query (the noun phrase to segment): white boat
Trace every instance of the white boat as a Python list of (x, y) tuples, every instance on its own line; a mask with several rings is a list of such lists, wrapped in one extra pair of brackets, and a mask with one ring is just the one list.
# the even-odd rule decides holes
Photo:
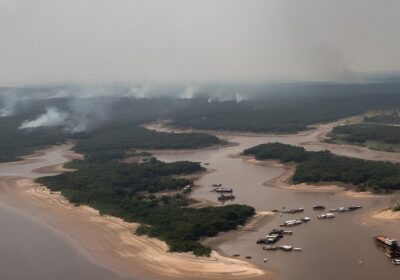
[(285, 245), (281, 246), (278, 247), (284, 251), (292, 251), (293, 250), (293, 246)]
[(303, 222), (308, 222), (312, 220), (308, 217), (305, 217), (300, 220)]
[(400, 259), (393, 259), (392, 262), (394, 265), (400, 265)]
[(302, 251), (302, 248), (298, 247), (294, 247), (293, 250), (294, 251)]
[(334, 218), (335, 218), (335, 215), (332, 213), (328, 213), (324, 214), (318, 215), (318, 219)]

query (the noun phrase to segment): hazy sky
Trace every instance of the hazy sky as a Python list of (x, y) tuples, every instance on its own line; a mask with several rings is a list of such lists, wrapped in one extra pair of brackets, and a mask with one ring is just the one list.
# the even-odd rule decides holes
[(399, 34), (400, 20), (400, 0), (245, 0), (241, 1), (229, 0), (142, 0), (0, 0), (0, 85), (23, 83), (84, 82), (154, 82), (177, 81), (181, 82), (204, 81), (262, 81), (300, 79), (353, 79), (359, 72), (400, 70), (400, 38)]

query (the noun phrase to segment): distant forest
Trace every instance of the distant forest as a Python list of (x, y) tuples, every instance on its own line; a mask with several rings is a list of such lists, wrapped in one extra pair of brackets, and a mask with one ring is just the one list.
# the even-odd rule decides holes
[(278, 143), (266, 143), (242, 151), (244, 155), (253, 155), (260, 160), (270, 159), (279, 160), (283, 162), (294, 162), (298, 163), (294, 174), (291, 179), (295, 183), (307, 183), (330, 182), (338, 181), (355, 185), (360, 190), (364, 190), (369, 189), (375, 192), (389, 192), (393, 190), (400, 190), (400, 165), (388, 162), (374, 161), (370, 161), (334, 155), (328, 151), (314, 152), (310, 152), (301, 147)]
[(284, 133), (290, 133), (306, 129), (310, 125), (322, 122), (327, 122), (363, 113), (369, 110), (380, 109), (392, 109), (400, 106), (400, 84), (388, 85), (384, 84), (366, 85), (345, 85), (323, 84), (315, 84), (313, 85), (299, 85), (291, 88), (277, 87), (273, 93), (263, 96), (259, 94), (256, 99), (251, 99), (238, 102), (206, 102), (195, 104), (191, 104), (175, 113), (173, 117), (174, 125), (181, 127), (201, 129)]
[(336, 126), (329, 135), (330, 138), (325, 141), (335, 143), (347, 143), (357, 145), (365, 146), (375, 150), (381, 150), (393, 152), (400, 152), (400, 119), (399, 114), (397, 111), (385, 112), (372, 116), (364, 116), (364, 122), (355, 124)]
[(364, 118), (364, 122), (371, 123), (390, 124), (396, 124), (394, 125), (400, 124), (400, 116), (398, 111), (391, 111), (393, 112), (377, 114), (373, 116), (365, 116)]

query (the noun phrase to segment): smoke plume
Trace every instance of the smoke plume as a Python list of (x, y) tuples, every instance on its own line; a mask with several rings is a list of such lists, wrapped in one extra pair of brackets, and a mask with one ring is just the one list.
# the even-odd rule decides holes
[(34, 128), (41, 127), (60, 126), (65, 125), (68, 118), (69, 114), (58, 109), (54, 107), (47, 107), (45, 113), (37, 117), (36, 119), (30, 120), (25, 121), (21, 124), (20, 129)]

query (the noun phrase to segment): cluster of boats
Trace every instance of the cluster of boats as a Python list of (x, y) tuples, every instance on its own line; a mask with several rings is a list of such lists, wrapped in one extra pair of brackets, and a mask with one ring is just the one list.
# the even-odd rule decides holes
[[(263, 238), (259, 238), (256, 243), (259, 244), (273, 244), (275, 243), (284, 237), (284, 235), (290, 235), (294, 232), (281, 229), (273, 229), (268, 235)], [(272, 250), (270, 251), (276, 250), (280, 250), (288, 252), (289, 251), (301, 251), (302, 249), (298, 247), (294, 247), (289, 245), (275, 246), (270, 245), (268, 246), (262, 246), (263, 250)]]
[(378, 248), (382, 250), (387, 257), (392, 259), (392, 263), (395, 265), (400, 265), (400, 247), (398, 244), (397, 240), (389, 238), (383, 235), (379, 236), (375, 236), (374, 239), (376, 244)]
[(284, 227), (289, 227), (298, 225), (309, 222), (310, 221), (312, 220), (308, 217), (306, 217), (299, 219), (295, 219), (286, 221), (282, 224), (279, 226)]
[(285, 235), (290, 234), (290, 235), (294, 232), (290, 231), (286, 231), (282, 229), (273, 229), (270, 233), (263, 238), (259, 238), (256, 242), (258, 244), (270, 244), (275, 243), (281, 239)]
[(210, 185), (215, 189), (211, 190), (211, 192), (215, 192), (221, 195), (218, 197), (218, 201), (225, 202), (223, 201), (234, 200), (235, 198), (235, 196), (231, 193), (233, 193), (233, 189), (232, 188), (222, 187), (222, 184), (220, 183), (218, 184), (214, 184)]

